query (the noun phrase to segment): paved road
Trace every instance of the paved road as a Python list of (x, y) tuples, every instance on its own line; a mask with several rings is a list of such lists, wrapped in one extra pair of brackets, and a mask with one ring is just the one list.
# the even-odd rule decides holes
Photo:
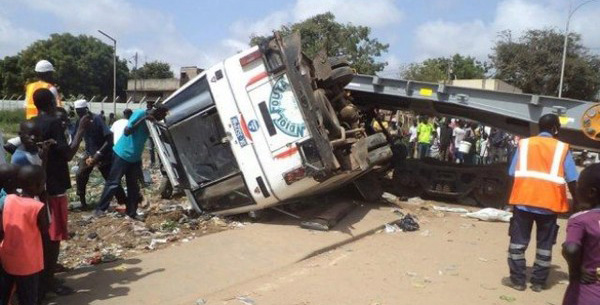
[[(507, 275), (506, 256), (508, 224), (484, 222), (463, 218), (455, 214), (433, 212), (427, 203), (421, 206), (405, 205), (403, 211), (417, 214), (421, 225), (420, 231), (409, 233), (373, 233), (385, 223), (397, 218), (390, 207), (368, 206), (357, 209), (331, 232), (314, 232), (298, 228), (295, 222), (283, 217), (268, 223), (256, 224), (199, 238), (193, 241), (117, 263), (100, 265), (72, 272), (67, 277), (67, 283), (78, 290), (76, 295), (55, 300), (59, 304), (193, 304), (201, 298), (206, 304), (238, 305), (243, 304), (354, 304), (378, 305), (391, 304), (467, 304), (561, 304), (567, 278), (566, 267), (558, 246), (554, 248), (553, 271), (549, 282), (550, 289), (541, 293), (515, 291), (500, 284), (501, 279)], [(561, 229), (558, 245), (564, 238), (565, 220), (560, 220)], [(530, 266), (535, 254), (531, 246), (526, 256)]]
[[(434, 216), (431, 212), (417, 210), (422, 226), (420, 231), (412, 233), (376, 234), (316, 257), (287, 267), (240, 285), (235, 285), (217, 293), (205, 296), (206, 304), (242, 305), (237, 297), (245, 296), (259, 305), (291, 304), (296, 305), (316, 304), (413, 305), (421, 304), (468, 305), (499, 305), (503, 304), (524, 305), (538, 304), (543, 305), (562, 305), (562, 298), (566, 287), (567, 267), (560, 254), (560, 244), (564, 239), (565, 220), (560, 220), (561, 232), (554, 250), (552, 271), (549, 281), (550, 289), (539, 293), (529, 290), (519, 292), (501, 285), (501, 279), (509, 274), (506, 260), (508, 241), (508, 224), (483, 222), (448, 214), (443, 217)], [(528, 265), (532, 266), (535, 250), (532, 244), (527, 252)]]
[(284, 217), (275, 222), (264, 224), (254, 224), (241, 228), (206, 236), (192, 241), (116, 263), (99, 265), (71, 272), (66, 278), (68, 284), (79, 291), (75, 295), (55, 300), (59, 304), (72, 305), (91, 304), (193, 304), (197, 299), (268, 274), (335, 246), (347, 242), (379, 228), (385, 223), (396, 218), (389, 208), (370, 207), (359, 207), (347, 217), (331, 232), (313, 232), (299, 228), (295, 222), (286, 221)]

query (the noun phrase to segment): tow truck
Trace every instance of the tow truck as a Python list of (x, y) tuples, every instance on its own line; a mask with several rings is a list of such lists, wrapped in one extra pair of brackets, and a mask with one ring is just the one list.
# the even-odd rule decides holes
[(561, 139), (579, 147), (597, 149), (600, 136), (600, 108), (588, 102), (535, 95), (498, 92), (355, 74), (347, 60), (342, 57), (328, 58), (324, 51), (311, 59), (302, 53), (299, 33), (285, 36), (276, 33), (273, 37), (208, 69), (175, 92), (161, 104), (170, 111), (162, 122), (148, 122), (150, 132), (171, 185), (184, 191), (193, 208), (202, 212), (224, 215), (255, 211), (318, 195), (352, 183), (367, 200), (379, 199), (383, 191), (375, 179), (389, 168), (394, 168), (393, 181), (400, 192), (413, 192), (455, 198), (486, 206), (501, 205), (506, 187), (506, 165), (462, 167), (431, 160), (405, 160), (402, 146), (384, 129), (380, 133), (369, 127), (378, 119), (374, 109), (408, 110), (421, 114), (467, 118), (520, 135), (530, 135), (536, 132), (538, 118), (547, 113), (558, 113), (564, 126)]

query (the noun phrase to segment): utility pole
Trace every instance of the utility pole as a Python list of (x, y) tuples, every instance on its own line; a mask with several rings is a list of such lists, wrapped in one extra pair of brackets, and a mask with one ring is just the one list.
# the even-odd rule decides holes
[(116, 49), (117, 40), (100, 30), (97, 31), (108, 38), (112, 41), (113, 41), (114, 46), (113, 61), (113, 114), (116, 115)]
[(133, 101), (134, 105), (137, 97), (137, 79), (139, 71), (138, 70), (138, 54), (136, 51), (134, 59), (135, 60), (134, 69), (135, 72), (134, 77), (134, 88)]
[(571, 18), (576, 11), (584, 5), (589, 3), (599, 1), (597, 0), (589, 0), (581, 3), (573, 9), (572, 2), (570, 2), (567, 20), (566, 22), (565, 29), (562, 58), (561, 67), (561, 71), (558, 92), (558, 97), (561, 98), (562, 96), (563, 87), (564, 73), (566, 60), (567, 46), (568, 45), (569, 27)]

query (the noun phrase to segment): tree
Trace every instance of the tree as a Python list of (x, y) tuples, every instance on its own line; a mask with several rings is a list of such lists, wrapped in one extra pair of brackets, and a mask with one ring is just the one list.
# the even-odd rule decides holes
[[(326, 50), (328, 56), (347, 56), (352, 66), (358, 73), (367, 74), (373, 74), (383, 70), (387, 63), (378, 61), (379, 57), (388, 50), (389, 44), (380, 43), (378, 39), (370, 37), (371, 33), (370, 27), (362, 26), (357, 26), (350, 23), (344, 24), (335, 21), (335, 16), (330, 12), (317, 15), (301, 22), (290, 25), (284, 25), (279, 30), (284, 36), (297, 31), (301, 34), (303, 52), (312, 59), (322, 49)], [(251, 45), (256, 45), (266, 37), (251, 35)]]
[[(490, 57), (496, 72), (495, 77), (520, 88), (525, 92), (553, 96), (558, 95), (564, 37), (564, 35), (553, 30), (530, 30), (514, 41), (510, 31), (502, 32), (494, 48), (494, 52)], [(582, 45), (580, 34), (570, 33), (568, 39), (568, 45), (565, 68), (563, 92), (563, 96), (578, 99), (590, 100), (594, 98), (600, 88), (600, 57), (589, 54), (589, 50)]]
[(451, 57), (441, 57), (428, 59), (420, 63), (412, 63), (402, 69), (400, 73), (401, 78), (405, 79), (422, 81), (435, 82), (448, 79), (478, 79), (485, 78), (486, 74), (489, 70), (488, 64), (480, 62), (469, 56), (463, 56), (458, 53)]
[(160, 79), (173, 78), (174, 75), (169, 64), (164, 62), (156, 61), (152, 61), (154, 62), (149, 62), (145, 63), (142, 67), (138, 69), (134, 69), (132, 72), (132, 77), (136, 77), (139, 79)]
[[(55, 79), (61, 93), (66, 97), (83, 95), (89, 97), (96, 95), (112, 96), (113, 78), (113, 48), (94, 37), (83, 35), (76, 36), (67, 33), (63, 34), (52, 34), (49, 39), (36, 41), (17, 55), (4, 58), (0, 64), (2, 77), (2, 90), (4, 94), (23, 94), (25, 84), (35, 79), (34, 67), (37, 61), (44, 59), (49, 60), (55, 67)], [(126, 88), (127, 78), (129, 71), (125, 60), (117, 59), (117, 94), (123, 96)], [(4, 67), (10, 68), (6, 71)]]
[(19, 56), (8, 56), (1, 60), (0, 61), (0, 95), (24, 94), (24, 88), (23, 86), (24, 82), (20, 74), (19, 63)]

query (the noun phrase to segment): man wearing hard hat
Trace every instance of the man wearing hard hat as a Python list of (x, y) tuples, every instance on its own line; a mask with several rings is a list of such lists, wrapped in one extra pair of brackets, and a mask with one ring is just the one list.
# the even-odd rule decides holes
[(57, 89), (54, 85), (54, 67), (49, 61), (45, 60), (41, 60), (36, 63), (35, 69), (36, 75), (39, 80), (26, 85), (26, 98), (25, 103), (26, 119), (29, 119), (38, 115), (38, 111), (34, 104), (33, 100), (33, 96), (34, 92), (41, 88), (48, 89), (54, 94), (56, 101), (56, 107), (61, 107), (62, 106)]

